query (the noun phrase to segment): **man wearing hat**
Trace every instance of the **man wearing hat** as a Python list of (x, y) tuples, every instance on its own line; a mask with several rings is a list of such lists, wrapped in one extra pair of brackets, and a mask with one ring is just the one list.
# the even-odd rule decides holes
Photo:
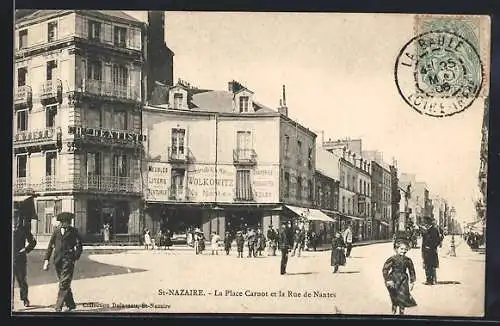
[(49, 261), (53, 252), (54, 254), (53, 261), (59, 281), (59, 289), (55, 308), (56, 312), (61, 312), (64, 304), (66, 305), (69, 312), (77, 307), (74, 300), (71, 288), (71, 284), (73, 276), (75, 262), (80, 258), (83, 249), (81, 237), (76, 228), (71, 226), (71, 222), (74, 216), (72, 213), (66, 213), (62, 212), (57, 216), (57, 220), (61, 223), (54, 231), (49, 242), (44, 261), (43, 270), (48, 270)]
[(27, 270), (27, 254), (34, 249), (37, 243), (29, 229), (23, 225), (24, 220), (15, 209), (13, 219), (13, 259), (13, 274), (20, 288), (20, 298), (23, 302), (24, 306), (28, 307), (30, 304), (28, 297)]
[(436, 284), (436, 270), (439, 266), (439, 262), (437, 250), (438, 247), (441, 242), (441, 238), (440, 234), (438, 230), (433, 222), (433, 218), (429, 217), (424, 217), (425, 224), (422, 228), (422, 253), (423, 263), (425, 271), (426, 276), (426, 280), (425, 285), (431, 285)]
[(281, 252), (281, 259), (280, 274), (282, 275), (286, 274), (286, 270), (288, 259), (288, 254), (290, 247), (290, 241), (287, 232), (287, 224), (283, 223), (279, 232), (278, 236), (278, 240), (279, 248)]

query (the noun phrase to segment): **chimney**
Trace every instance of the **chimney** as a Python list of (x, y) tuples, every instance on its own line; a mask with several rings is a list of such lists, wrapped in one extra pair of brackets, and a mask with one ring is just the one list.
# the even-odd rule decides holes
[(280, 99), (280, 106), (278, 109), (278, 111), (280, 114), (285, 116), (288, 117), (288, 109), (286, 105), (286, 98), (285, 89), (285, 85), (283, 85), (283, 88), (282, 99)]

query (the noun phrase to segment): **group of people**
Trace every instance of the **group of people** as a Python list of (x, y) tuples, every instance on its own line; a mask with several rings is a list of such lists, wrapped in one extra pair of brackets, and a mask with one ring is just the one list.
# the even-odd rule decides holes
[(481, 233), (475, 232), (470, 231), (465, 233), (464, 233), (463, 237), (466, 242), (471, 249), (479, 249), (480, 246), (484, 244), (484, 234), (479, 234)]
[(161, 249), (161, 248), (165, 249), (169, 249), (173, 245), (172, 240), (172, 232), (168, 229), (164, 229), (160, 228), (156, 236), (157, 237), (152, 237), (148, 228), (144, 229), (144, 247), (146, 250)]
[[(82, 239), (76, 228), (70, 224), (74, 216), (72, 213), (63, 213), (58, 214), (56, 223), (46, 251), (42, 268), (46, 272), (49, 268), (49, 261), (53, 256), (53, 263), (59, 282), (59, 288), (55, 306), (55, 312), (61, 312), (65, 305), (68, 311), (74, 310), (76, 306), (71, 288), (71, 284), (76, 261), (80, 259), (83, 250)], [(26, 308), (31, 305), (28, 295), (27, 270), (27, 254), (34, 249), (37, 243), (28, 227), (25, 223), (26, 218), (15, 213), (13, 219), (13, 270), (13, 274), (19, 285), (20, 289), (20, 298)]]

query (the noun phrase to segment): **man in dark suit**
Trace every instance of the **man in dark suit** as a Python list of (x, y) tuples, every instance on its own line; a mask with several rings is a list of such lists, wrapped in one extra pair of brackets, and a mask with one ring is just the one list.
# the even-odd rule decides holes
[(280, 274), (282, 275), (286, 274), (286, 268), (288, 260), (288, 254), (290, 247), (290, 240), (289, 240), (287, 227), (285, 223), (283, 223), (279, 232), (278, 236), (278, 240), (279, 248), (281, 252), (281, 263)]
[(83, 249), (81, 237), (76, 229), (70, 225), (74, 215), (70, 213), (60, 213), (56, 219), (62, 224), (55, 229), (49, 242), (45, 257), (43, 269), (48, 271), (48, 266), (51, 255), (54, 253), (54, 264), (59, 281), (59, 290), (55, 308), (56, 312), (61, 312), (64, 304), (68, 307), (68, 311), (74, 310), (76, 307), (71, 288), (71, 283), (73, 276), (75, 262), (80, 258)]
[(34, 249), (37, 243), (29, 229), (24, 224), (24, 219), (15, 212), (13, 218), (13, 275), (19, 284), (20, 290), (20, 298), (23, 302), (24, 306), (28, 307), (30, 304), (28, 297), (27, 270), (27, 254)]
[(425, 285), (431, 285), (436, 284), (436, 270), (439, 266), (439, 261), (438, 256), (437, 249), (440, 244), (442, 240), (439, 232), (437, 228), (433, 222), (433, 219), (429, 217), (425, 217), (425, 225), (421, 228), (422, 234), (422, 253), (423, 263), (425, 271), (426, 276), (426, 280)]

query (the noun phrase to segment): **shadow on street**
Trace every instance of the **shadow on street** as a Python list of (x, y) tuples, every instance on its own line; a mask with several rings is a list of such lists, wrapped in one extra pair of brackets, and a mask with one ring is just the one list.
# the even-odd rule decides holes
[[(75, 265), (74, 280), (93, 278), (130, 273), (143, 272), (147, 270), (105, 264), (93, 261), (89, 259), (89, 252), (84, 251), (80, 259)], [(50, 263), (48, 271), (42, 271), (42, 267), (44, 258), (45, 251), (41, 250), (35, 250), (28, 254), (27, 275), (27, 279), (29, 286), (41, 285), (44, 284), (57, 283), (58, 281), (52, 261)], [(15, 282), (15, 287), (18, 288), (17, 282)], [(111, 251), (108, 253), (117, 253), (112, 251)]]

